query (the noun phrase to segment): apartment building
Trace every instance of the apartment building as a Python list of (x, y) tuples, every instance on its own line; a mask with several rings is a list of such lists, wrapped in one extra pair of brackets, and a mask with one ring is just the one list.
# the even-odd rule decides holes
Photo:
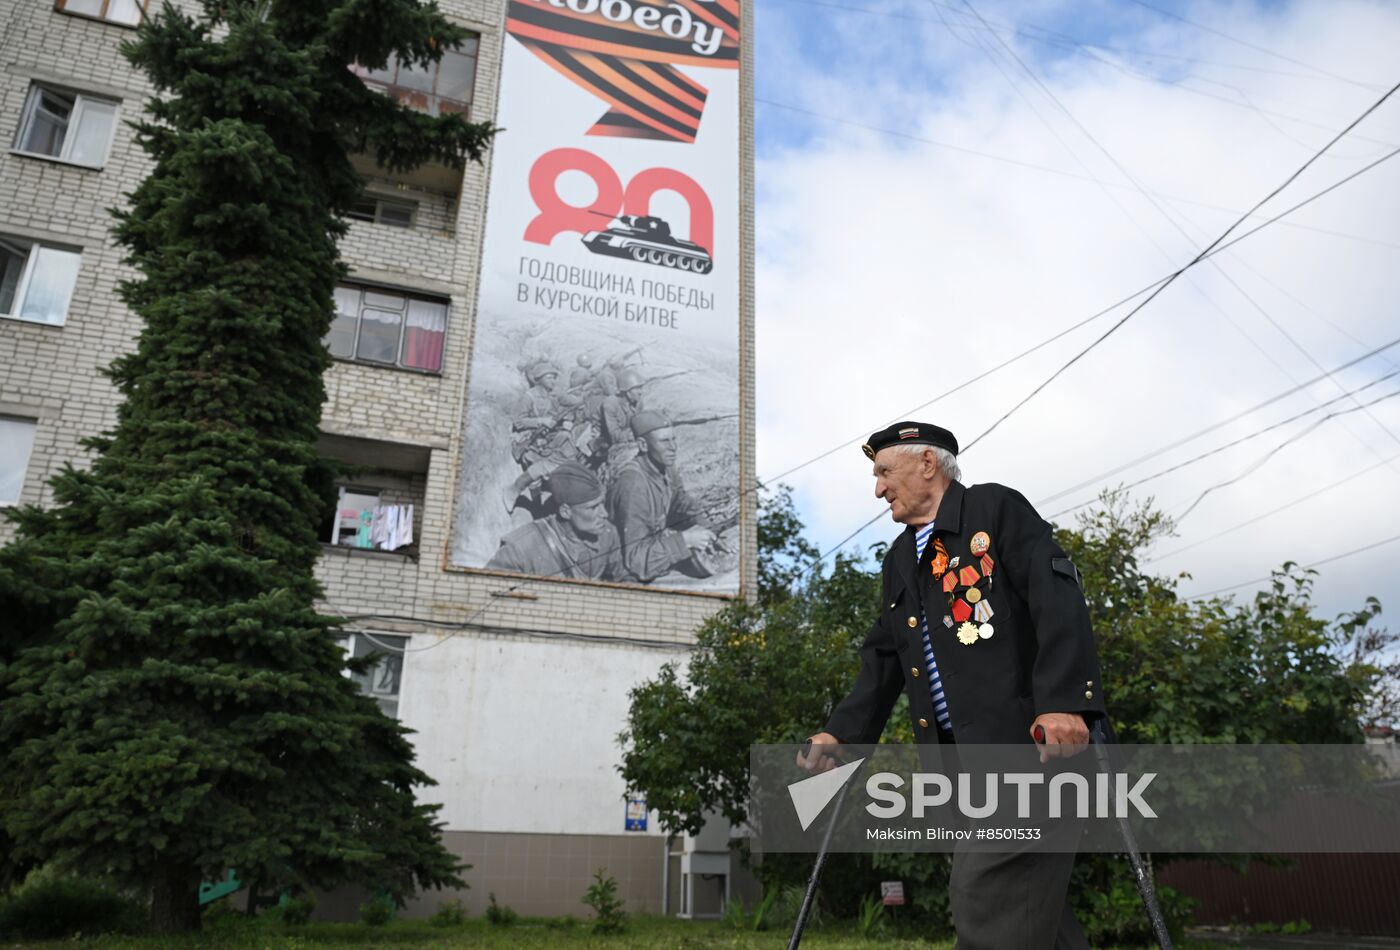
[[(629, 689), (687, 653), (699, 623), (752, 584), (756, 570), (754, 484), (752, 75), (748, 8), (720, 0), (679, 0), (661, 5), (610, 0), (438, 0), (445, 14), (475, 34), (434, 69), (357, 70), (364, 82), (419, 109), (459, 112), (506, 127), (483, 165), (390, 174), (359, 158), (366, 186), (341, 249), (351, 274), (337, 292), (321, 444), (327, 454), (361, 466), (326, 525), (319, 570), (327, 611), (347, 617), (346, 650), (381, 657), (361, 685), (412, 730), (420, 764), (440, 784), (420, 794), (443, 805), (447, 844), (469, 864), (469, 892), (426, 895), (410, 912), (429, 914), (446, 895), (480, 913), (489, 893), (525, 914), (575, 914), (594, 869), (606, 867), (635, 911), (713, 911), (731, 872), (723, 828), (671, 845), (616, 772)], [(66, 464), (89, 464), (79, 440), (111, 428), (117, 403), (101, 369), (133, 345), (140, 324), (116, 296), (117, 283), (133, 276), (109, 234), (109, 213), (150, 169), (128, 126), (152, 90), (119, 54), (147, 0), (7, 0), (0, 11), (0, 446), (0, 505), (53, 502), (48, 480)], [(549, 475), (567, 455), (609, 488), (608, 515), (627, 504), (620, 470), (643, 467), (657, 421), (666, 424), (711, 533), (667, 562), (636, 558), (607, 571), (551, 570), (498, 560), (498, 548), (531, 526), (560, 523)], [(560, 74), (561, 49), (537, 38), (542, 15), (627, 28), (674, 44), (670, 64), (646, 61), (659, 87), (622, 97), (596, 74)], [(575, 215), (544, 236), (529, 230), (549, 209), (518, 206), (549, 167), (559, 206), (597, 219), (587, 230)], [(575, 422), (563, 427), (519, 422), (538, 386), (556, 385)], [(623, 434), (631, 452), (605, 458), (603, 403), (654, 423)], [(530, 125), (546, 99), (561, 141)], [(622, 532), (625, 544), (651, 540), (633, 527)], [(576, 130), (560, 117), (594, 114)], [(704, 157), (686, 171), (687, 147)]]

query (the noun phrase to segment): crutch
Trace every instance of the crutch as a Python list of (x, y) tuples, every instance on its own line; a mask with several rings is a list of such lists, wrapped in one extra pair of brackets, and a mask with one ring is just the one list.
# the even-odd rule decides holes
[[(1150, 921), (1154, 935), (1161, 950), (1173, 950), (1173, 945), (1157, 897), (1153, 880), (1141, 855), (1128, 818), (1125, 814), (1119, 814), (1118, 821), (1123, 843), (1133, 869), (1135, 880)], [(1101, 719), (1096, 719), (1090, 730), (1091, 741), (1099, 770), (1111, 777), (1114, 773), (1110, 759)], [(1034, 737), (1037, 743), (1044, 744), (1045, 736), (1043, 728), (1037, 724)]]

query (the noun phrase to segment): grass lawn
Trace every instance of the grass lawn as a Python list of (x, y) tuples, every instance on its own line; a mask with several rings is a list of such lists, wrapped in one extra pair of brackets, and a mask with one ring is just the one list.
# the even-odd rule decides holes
[[(657, 948), (680, 950), (763, 950), (786, 947), (790, 933), (785, 928), (756, 932), (739, 931), (720, 922), (639, 916), (628, 918), (626, 933), (618, 935), (595, 935), (585, 920), (572, 921), (523, 919), (510, 926), (494, 926), (482, 919), (472, 919), (457, 927), (438, 927), (423, 921), (397, 922), (380, 928), (359, 924), (314, 924), (298, 927), (286, 927), (261, 921), (209, 928), (198, 936), (175, 938), (147, 937), (103, 937), (84, 943), (90, 947), (143, 949), (167, 947), (301, 948), (361, 945), (389, 950), (443, 948), (489, 948), (493, 950), (544, 950), (548, 948), (597, 948), (603, 950), (639, 950)], [(828, 950), (873, 950), (878, 947), (914, 950), (951, 950), (952, 941), (892, 936), (865, 938), (854, 932), (853, 925), (835, 924), (806, 932), (802, 946)], [(9, 946), (56, 946), (56, 943), (28, 943)]]
[[(359, 924), (314, 924), (289, 928), (269, 921), (221, 923), (194, 937), (105, 937), (83, 942), (88, 947), (141, 949), (194, 947), (265, 948), (310, 948), (360, 945), (391, 950), (442, 948), (488, 948), (494, 950), (543, 950), (551, 948), (595, 948), (599, 950), (722, 950), (783, 950), (791, 933), (782, 927), (760, 932), (739, 931), (721, 922), (640, 916), (629, 918), (626, 932), (619, 935), (595, 935), (585, 920), (522, 920), (510, 926), (493, 926), (483, 919), (472, 919), (456, 927), (437, 927), (425, 921), (397, 922), (380, 928)], [(807, 931), (801, 946), (826, 950), (952, 950), (952, 940), (888, 933), (879, 937), (862, 937), (850, 923), (837, 923)], [(9, 947), (55, 946), (59, 943), (8, 944)]]

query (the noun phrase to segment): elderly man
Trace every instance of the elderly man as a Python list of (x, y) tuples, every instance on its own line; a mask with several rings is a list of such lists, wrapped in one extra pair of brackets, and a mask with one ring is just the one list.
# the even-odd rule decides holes
[[(862, 449), (874, 463), (875, 495), (889, 504), (892, 519), (906, 526), (884, 557), (881, 612), (863, 641), (858, 679), (798, 763), (813, 772), (831, 768), (833, 745), (877, 743), (901, 688), (906, 692), (917, 741), (933, 745), (930, 753), (959, 744), (1030, 744), (1043, 729), (1042, 759), (1082, 751), (1089, 739), (1087, 719), (1105, 715), (1097, 653), (1077, 570), (1054, 539), (1051, 527), (1018, 492), (997, 484), (961, 485), (956, 440), (950, 431), (927, 423), (901, 422), (873, 434)], [(960, 950), (1088, 947), (1066, 899), (1078, 826), (1066, 821), (1052, 832), (1065, 838), (1057, 848), (1006, 853), (955, 852), (949, 895)]]
[(703, 558), (703, 550), (715, 540), (714, 532), (700, 524), (699, 509), (685, 490), (675, 469), (676, 441), (670, 419), (662, 412), (644, 409), (631, 417), (630, 431), (642, 444), (642, 451), (619, 469), (608, 490), (608, 510), (621, 536), (624, 564), (632, 580), (647, 583), (672, 570), (681, 570), (698, 577), (712, 573)]
[(500, 547), (486, 566), (491, 569), (551, 577), (599, 580), (619, 580), (623, 574), (617, 533), (606, 517), (603, 487), (594, 474), (578, 463), (564, 462), (544, 479), (552, 501), (558, 507), (556, 512), (512, 531), (502, 538)]

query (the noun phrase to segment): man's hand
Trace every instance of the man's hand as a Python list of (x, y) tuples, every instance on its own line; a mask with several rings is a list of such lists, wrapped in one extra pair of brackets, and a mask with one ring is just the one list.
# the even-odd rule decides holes
[(1083, 716), (1077, 713), (1047, 713), (1037, 716), (1029, 731), (1039, 747), (1040, 761), (1043, 765), (1052, 757), (1069, 757), (1083, 752), (1089, 743), (1089, 731)]
[(799, 752), (796, 758), (796, 764), (812, 774), (818, 774), (836, 768), (839, 763), (835, 757), (835, 753), (840, 744), (838, 739), (829, 733), (823, 732), (809, 738), (810, 746)]
[(683, 538), (688, 548), (695, 550), (702, 550), (709, 546), (716, 538), (715, 534), (707, 527), (697, 525), (686, 529), (682, 532)]

